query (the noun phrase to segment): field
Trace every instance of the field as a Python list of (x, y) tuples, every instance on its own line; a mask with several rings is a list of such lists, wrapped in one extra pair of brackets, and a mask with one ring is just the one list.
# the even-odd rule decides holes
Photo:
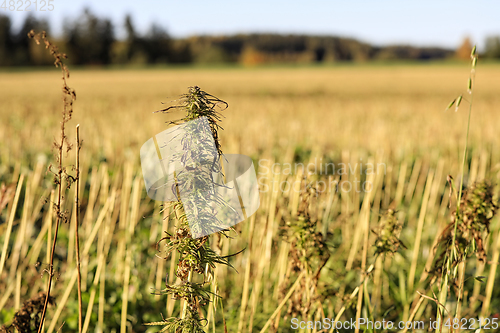
[[(500, 316), (500, 275), (497, 271), (500, 248), (500, 222), (497, 216), (490, 220), (489, 232), (482, 230), (487, 260), (481, 261), (472, 252), (466, 262), (458, 264), (457, 283), (443, 284), (441, 275), (430, 272), (440, 267), (433, 249), (456, 207), (456, 200), (451, 194), (446, 175), (451, 175), (458, 187), (467, 127), (468, 103), (464, 100), (459, 110), (445, 108), (452, 99), (467, 90), (469, 63), (457, 64), (372, 65), (284, 68), (192, 68), (125, 70), (72, 70), (68, 85), (76, 90), (73, 119), (66, 125), (70, 143), (75, 141), (75, 125), (81, 124), (81, 217), (80, 238), (85, 329), (94, 332), (156, 332), (160, 329), (143, 324), (178, 315), (182, 305), (167, 295), (152, 295), (153, 291), (175, 281), (176, 258), (164, 260), (156, 256), (155, 244), (177, 221), (146, 195), (142, 176), (139, 149), (149, 138), (167, 128), (166, 122), (180, 116), (155, 113), (195, 85), (227, 102), (220, 137), (223, 152), (252, 156), (260, 184), (260, 209), (247, 220), (236, 225), (230, 239), (214, 235), (210, 245), (224, 256), (246, 249), (229, 259), (234, 269), (222, 265), (216, 269), (215, 282), (207, 286), (222, 296), (215, 313), (211, 304), (200, 308), (210, 332), (246, 332), (291, 332), (291, 317), (307, 320), (372, 318), (381, 321), (426, 321), (435, 320), (445, 284), (444, 304), (451, 317), (457, 314), (469, 321), (482, 317), (492, 321)], [(47, 270), (55, 218), (49, 203), (54, 177), (45, 171), (50, 164), (55, 164), (53, 142), (59, 135), (61, 106), (61, 72), (54, 71), (6, 72), (0, 73), (0, 183), (11, 184), (18, 192), (0, 213), (0, 246), (6, 262), (0, 265), (0, 325), (9, 324), (24, 302), (46, 290)], [(479, 63), (474, 84), (474, 97), (464, 181), (464, 188), (484, 179), (491, 181), (494, 201), (499, 195), (500, 159), (500, 116), (500, 65)], [(60, 226), (56, 253), (53, 291), (56, 303), (48, 308), (45, 328), (49, 331), (77, 332), (78, 310), (76, 286), (73, 187), (63, 200), (71, 221)], [(311, 168), (307, 182), (318, 185), (317, 193), (308, 203), (310, 218), (331, 253), (316, 282), (309, 274), (292, 269), (294, 245), (286, 241), (287, 223), (295, 219), (303, 193), (285, 185), (302, 179), (299, 163)], [(376, 241), (392, 213), (402, 227), (392, 230), (400, 242), (396, 253), (376, 255)], [(296, 316), (290, 307), (296, 297), (307, 300), (309, 309), (299, 309)], [(65, 156), (65, 164), (71, 174), (75, 159), (74, 149)], [(346, 172), (326, 172), (323, 166), (348, 166)], [(356, 184), (371, 183), (370, 191), (356, 191)], [(378, 166), (374, 172), (365, 172), (368, 165)], [(344, 187), (320, 186), (336, 182)], [(317, 259), (307, 257), (305, 267)]]

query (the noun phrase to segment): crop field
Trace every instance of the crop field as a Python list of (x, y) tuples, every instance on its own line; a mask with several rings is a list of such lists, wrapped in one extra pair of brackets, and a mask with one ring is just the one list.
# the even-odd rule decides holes
[[(467, 93), (470, 63), (445, 64), (353, 65), (306, 67), (106, 69), (72, 69), (67, 84), (77, 92), (72, 118), (65, 126), (69, 143), (75, 143), (77, 123), (81, 137), (79, 229), (83, 332), (159, 332), (166, 325), (163, 319), (197, 315), (204, 332), (371, 332), (406, 331), (397, 323), (423, 321), (425, 327), (407, 328), (408, 332), (440, 331), (435, 322), (440, 318), (443, 332), (459, 331), (474, 332), (482, 324), (484, 333), (497, 331), (500, 314), (500, 220), (495, 214), (500, 188), (500, 65), (477, 63), (467, 155), (463, 165), (471, 94)], [(174, 299), (171, 294), (154, 294), (170, 285), (187, 282), (180, 270), (179, 252), (166, 250), (164, 237), (176, 233), (179, 220), (175, 206), (148, 198), (141, 169), (140, 148), (146, 141), (169, 126), (166, 122), (184, 117), (183, 109), (170, 114), (152, 113), (171, 105), (194, 85), (229, 104), (221, 113), (219, 137), (223, 153), (251, 156), (259, 182), (260, 208), (224, 235), (212, 233), (204, 245), (228, 262), (207, 268), (187, 283), (197, 282), (210, 300), (205, 306), (199, 299)], [(60, 138), (62, 102), (60, 70), (0, 72), (0, 325), (11, 325), (18, 310), (30, 300), (39, 311), (49, 276), (52, 246), (58, 212), (51, 206), (57, 201), (58, 187), (48, 167), (57, 174), (57, 147), (52, 143)], [(78, 332), (79, 318), (75, 240), (75, 184), (69, 189), (62, 188), (61, 217), (54, 254), (51, 296), (55, 299), (47, 308), (44, 332)], [(63, 163), (69, 175), (75, 175), (76, 148), (63, 153)], [(356, 328), (335, 326), (335, 322), (354, 320), (363, 323)], [(464, 97), (458, 110), (446, 106), (461, 93)], [(394, 328), (374, 327), (383, 320), (394, 323)], [(463, 193), (458, 193), (464, 164)], [(457, 216), (457, 197), (462, 198)]]

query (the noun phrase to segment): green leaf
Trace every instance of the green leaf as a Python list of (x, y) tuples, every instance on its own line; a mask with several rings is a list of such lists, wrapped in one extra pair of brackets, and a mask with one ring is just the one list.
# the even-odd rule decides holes
[(482, 283), (483, 283), (486, 278), (485, 276), (477, 276), (475, 277), (474, 278), (474, 279)]

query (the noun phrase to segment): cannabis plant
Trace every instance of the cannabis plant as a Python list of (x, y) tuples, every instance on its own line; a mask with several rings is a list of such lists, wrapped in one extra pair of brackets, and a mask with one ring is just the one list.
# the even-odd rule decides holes
[[(222, 180), (223, 176), (221, 160), (223, 156), (217, 132), (222, 129), (219, 124), (222, 116), (219, 111), (227, 108), (227, 103), (207, 93), (196, 86), (189, 88), (188, 93), (182, 96), (180, 104), (158, 111), (165, 113), (180, 110), (185, 112), (185, 117), (168, 123), (177, 125), (178, 131), (174, 128), (174, 137), (182, 148), (168, 157), (181, 168), (176, 169), (174, 184), (166, 190), (178, 200), (170, 203), (171, 212), (177, 223), (173, 232), (165, 232), (166, 236), (157, 243), (157, 248), (165, 252), (165, 259), (171, 256), (174, 251), (179, 255), (176, 274), (181, 283), (166, 286), (159, 294), (168, 294), (177, 300), (182, 300), (184, 305), (179, 316), (145, 324), (148, 325), (163, 326), (160, 332), (202, 332), (208, 321), (202, 314), (201, 307), (219, 296), (206, 289), (207, 285), (213, 282), (213, 275), (217, 265), (231, 266), (227, 257), (220, 256), (211, 248), (209, 235), (216, 232), (227, 237), (228, 225), (233, 225), (227, 221), (231, 207), (225, 203), (225, 199), (217, 189), (224, 187)], [(163, 248), (159, 248), (162, 241), (166, 241)]]
[(317, 231), (317, 221), (311, 216), (310, 211), (313, 199), (317, 196), (317, 189), (307, 184), (301, 191), (301, 195), (300, 202), (296, 216), (293, 216), (288, 219), (283, 227), (283, 236), (284, 240), (290, 243), (289, 263), (284, 286), (282, 290), (282, 296), (291, 291), (288, 281), (294, 276), (297, 282), (293, 286), (297, 286), (290, 298), (285, 319), (289, 316), (294, 317), (302, 316), (304, 318), (310, 318), (313, 303), (318, 300), (319, 295), (318, 290), (318, 283), (321, 272), (330, 257), (330, 252), (322, 233)]

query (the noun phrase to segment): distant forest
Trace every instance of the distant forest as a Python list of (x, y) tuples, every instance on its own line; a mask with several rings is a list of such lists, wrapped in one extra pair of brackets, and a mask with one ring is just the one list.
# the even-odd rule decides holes
[[(195, 36), (187, 38), (177, 39), (170, 37), (167, 31), (154, 23), (145, 35), (138, 34), (130, 16), (125, 17), (124, 24), (126, 35), (124, 39), (117, 39), (114, 26), (109, 19), (98, 17), (89, 10), (85, 10), (76, 20), (65, 20), (62, 37), (56, 41), (62, 51), (68, 54), (70, 63), (77, 65), (142, 64), (179, 64), (200, 63), (204, 64), (233, 63), (248, 65), (271, 63), (330, 63), (342, 61), (413, 60), (428, 60), (458, 58), (468, 58), (472, 43), (466, 38), (457, 50), (434, 47), (417, 47), (406, 45), (397, 45), (380, 47), (368, 44), (354, 39), (331, 36), (262, 34), (241, 34), (226, 36)], [(49, 55), (27, 38), (27, 34), (32, 28), (36, 31), (46, 30), (51, 38), (49, 22), (28, 15), (21, 28), (14, 32), (10, 17), (0, 14), (0, 66), (36, 66), (52, 64), (52, 60)], [(500, 36), (491, 36), (486, 39), (486, 49), (483, 56), (500, 59)]]

